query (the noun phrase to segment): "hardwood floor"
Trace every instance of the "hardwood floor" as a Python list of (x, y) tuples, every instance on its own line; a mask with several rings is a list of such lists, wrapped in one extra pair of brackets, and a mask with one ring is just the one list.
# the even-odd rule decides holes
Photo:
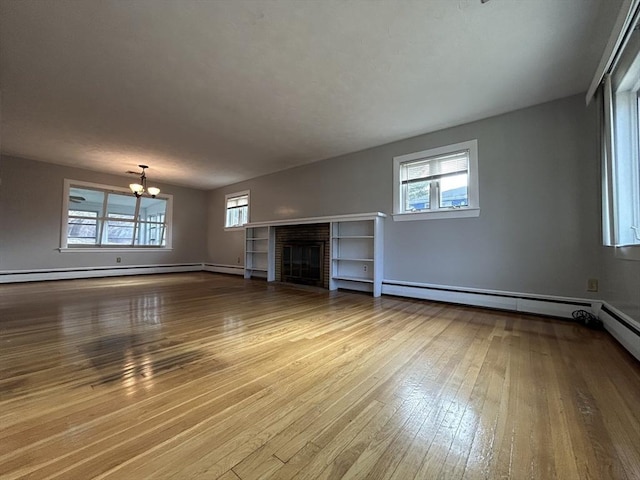
[(297, 288), (206, 273), (196, 273), (6, 285), (0, 286), (0, 478), (201, 479), (457, 479), (640, 479), (640, 365), (607, 334), (559, 320), (395, 298)]

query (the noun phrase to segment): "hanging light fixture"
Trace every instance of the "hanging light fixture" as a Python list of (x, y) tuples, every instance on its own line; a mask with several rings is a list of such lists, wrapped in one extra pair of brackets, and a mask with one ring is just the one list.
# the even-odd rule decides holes
[(142, 168), (142, 172), (140, 174), (140, 183), (133, 183), (129, 185), (129, 187), (133, 194), (137, 197), (139, 197), (146, 194), (154, 198), (160, 193), (160, 189), (156, 187), (147, 187), (146, 180), (146, 176), (145, 169), (150, 168), (146, 165), (139, 165), (140, 168)]

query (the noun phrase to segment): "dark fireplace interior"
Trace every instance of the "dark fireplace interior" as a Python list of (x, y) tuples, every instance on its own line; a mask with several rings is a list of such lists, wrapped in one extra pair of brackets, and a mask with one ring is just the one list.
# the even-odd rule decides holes
[(323, 243), (291, 243), (283, 245), (282, 260), (282, 275), (283, 281), (288, 282), (308, 285), (323, 286), (322, 271)]
[(315, 286), (325, 288), (329, 288), (329, 243), (330, 227), (328, 223), (310, 224), (278, 226), (275, 233), (275, 281), (286, 282)]

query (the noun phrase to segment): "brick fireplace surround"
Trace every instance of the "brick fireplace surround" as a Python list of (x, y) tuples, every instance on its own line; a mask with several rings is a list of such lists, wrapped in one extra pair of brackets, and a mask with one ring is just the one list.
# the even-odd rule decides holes
[(277, 226), (275, 230), (275, 281), (282, 281), (282, 253), (284, 245), (290, 243), (308, 243), (315, 242), (323, 244), (322, 277), (322, 287), (327, 289), (329, 288), (330, 268), (330, 223), (319, 223), (317, 224), (308, 224)]

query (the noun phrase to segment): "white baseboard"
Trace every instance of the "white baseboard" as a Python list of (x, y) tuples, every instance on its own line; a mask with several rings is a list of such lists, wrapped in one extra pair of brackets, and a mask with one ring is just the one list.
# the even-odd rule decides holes
[(450, 287), (446, 286), (384, 280), (382, 287), (382, 293), (384, 294), (490, 308), (544, 315), (562, 318), (572, 318), (572, 312), (580, 309), (589, 311), (601, 319), (607, 331), (626, 349), (636, 358), (640, 361), (640, 323), (629, 316), (609, 305), (600, 301), (576, 298), (548, 296), (510, 292)]
[(581, 309), (592, 311), (597, 310), (599, 303), (584, 299), (527, 294), (511, 292), (452, 287), (447, 286), (384, 280), (382, 287), (382, 294), (392, 295), (452, 303), (544, 315), (563, 318), (572, 318), (572, 312)]
[(598, 316), (602, 321), (607, 331), (637, 359), (640, 360), (640, 323), (624, 313), (609, 304), (605, 303), (602, 307)]
[(214, 264), (210, 264), (204, 263), (202, 269), (202, 270), (215, 273), (221, 273), (237, 275), (244, 275), (245, 270), (244, 266), (238, 265), (228, 265)]
[(202, 271), (203, 267), (202, 263), (195, 263), (191, 264), (142, 265), (132, 266), (108, 267), (88, 267), (49, 269), (0, 271), (0, 284), (5, 283), (12, 283), (38, 281), (52, 280), (75, 279), (151, 274), (182, 272)]

